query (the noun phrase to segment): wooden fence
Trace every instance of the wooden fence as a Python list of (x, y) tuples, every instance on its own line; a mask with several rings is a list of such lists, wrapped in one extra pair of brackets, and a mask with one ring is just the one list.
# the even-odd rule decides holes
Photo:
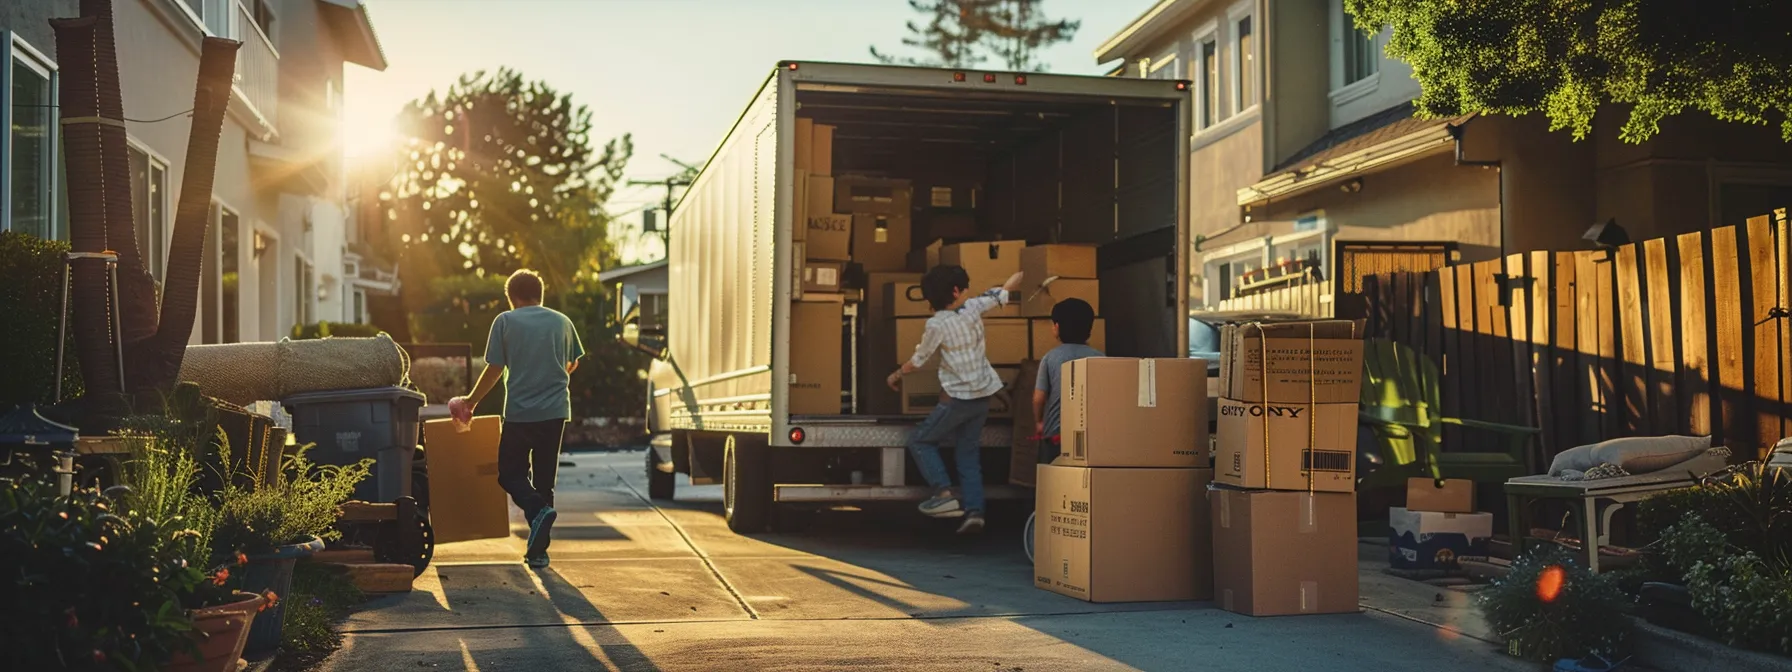
[(1335, 315), (1331, 285), (1327, 283), (1318, 282), (1290, 287), (1220, 301), (1216, 310), (1225, 311), (1271, 311), (1299, 313), (1304, 316), (1329, 318)]
[[(1675, 434), (1711, 435), (1741, 460), (1757, 458), (1792, 430), (1792, 295), (1786, 209), (1739, 226), (1629, 244), (1611, 250), (1530, 253), (1427, 272), (1366, 276), (1361, 299), (1345, 302), (1365, 310), (1369, 335), (1404, 342), (1441, 365), (1443, 415), (1542, 427), (1541, 467), (1560, 450), (1619, 436)], [(1446, 448), (1478, 449), (1478, 438), (1454, 431), (1446, 433)]]

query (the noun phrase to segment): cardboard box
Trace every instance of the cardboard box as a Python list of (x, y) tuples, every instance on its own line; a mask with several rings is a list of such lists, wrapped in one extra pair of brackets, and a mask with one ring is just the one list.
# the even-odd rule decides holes
[(912, 281), (895, 281), (886, 290), (886, 304), (891, 314), (898, 317), (921, 316), (932, 316), (935, 312), (923, 296), (918, 276)]
[(1092, 245), (1060, 244), (1028, 246), (1021, 253), (1021, 270), (1029, 278), (1029, 282), (1038, 282), (1054, 276), (1069, 279), (1097, 279), (1097, 248)]
[(1089, 602), (1133, 602), (1213, 599), (1212, 564), (1214, 548), (1204, 492), (1212, 471), (1205, 469), (1109, 469), (1042, 465), (1037, 468), (1034, 586)]
[(940, 265), (943, 248), (945, 244), (943, 240), (937, 238), (925, 248), (925, 257), (926, 261), (925, 270), (930, 270), (935, 267)]
[[(1216, 482), (1237, 487), (1279, 490), (1308, 490), (1311, 476), (1310, 490), (1323, 492), (1354, 492), (1358, 404), (1289, 404), (1244, 402), (1222, 397), (1218, 402), (1218, 444), (1215, 456)], [(1309, 446), (1310, 438), (1317, 446)]]
[(941, 249), (939, 265), (956, 265), (964, 268), (969, 276), (970, 283), (969, 290), (973, 293), (979, 293), (1004, 284), (1014, 274), (1020, 271), (1019, 260), (1020, 252), (1025, 246), (1024, 241), (988, 242), (966, 243), (945, 246)]
[(1027, 286), (1023, 291), (1020, 309), (1023, 316), (1030, 317), (1050, 317), (1053, 308), (1058, 301), (1074, 298), (1080, 299), (1088, 303), (1096, 314), (1100, 315), (1100, 302), (1099, 281), (1090, 279), (1057, 279), (1043, 286), (1037, 284), (1033, 276), (1028, 275), (1024, 281)]
[(852, 260), (862, 265), (867, 272), (908, 271), (908, 255), (911, 245), (909, 218), (905, 216), (870, 214), (855, 214), (853, 218), (851, 249)]
[(911, 216), (911, 186), (908, 180), (851, 176), (838, 176), (835, 182), (834, 195), (835, 201), (834, 210), (841, 213), (898, 215), (906, 217)]
[[(1356, 403), (1359, 399), (1363, 356), (1363, 344), (1353, 322), (1336, 320), (1268, 325), (1225, 326), (1221, 334), (1221, 371), (1223, 396), (1241, 401), (1262, 402)], [(1267, 379), (1265, 373), (1265, 356), (1268, 360)]]
[(833, 214), (809, 217), (805, 239), (806, 258), (811, 260), (850, 261), (849, 244), (851, 233), (851, 216)]
[(449, 419), (426, 420), (424, 424), (424, 435), (427, 439), (429, 455), (429, 474), (437, 493), (452, 493), (452, 495), (433, 498), (430, 515), (435, 538), (452, 542), (510, 537), (508, 497), (497, 484), (497, 448), (500, 436), (501, 418), (497, 416), (474, 417), (469, 432), (457, 432)]
[(833, 160), (834, 138), (836, 127), (831, 125), (813, 124), (810, 145), (809, 169), (814, 175), (829, 176), (833, 174)]
[(843, 295), (806, 294), (802, 300), (791, 303), (791, 332), (789, 346), (790, 378), (789, 385), (788, 412), (792, 414), (811, 414), (834, 415), (842, 411), (843, 375), (842, 371), (843, 313)]
[(797, 117), (795, 121), (795, 136), (793, 140), (794, 154), (793, 163), (796, 170), (813, 172), (812, 148), (813, 144), (813, 132), (814, 124), (813, 119), (805, 117)]
[(979, 225), (975, 215), (961, 211), (924, 211), (918, 215), (915, 229), (920, 240), (948, 240), (956, 242), (979, 237)]
[(859, 386), (859, 412), (878, 415), (892, 415), (901, 413), (899, 392), (889, 388), (885, 380), (887, 375), (900, 365), (895, 350), (895, 319), (892, 315), (892, 286), (897, 283), (912, 283), (918, 281), (920, 273), (868, 273), (867, 278), (866, 303), (860, 317), (864, 330), (860, 343)]
[(834, 207), (832, 196), (834, 188), (834, 178), (827, 176), (810, 173), (805, 180), (807, 185), (804, 192), (806, 217), (812, 218), (840, 213)]
[[(1025, 321), (1011, 318), (989, 318), (984, 320), (985, 344), (985, 354), (991, 364), (999, 366), (1018, 366), (1028, 355), (1028, 329)], [(915, 317), (901, 317), (896, 319), (896, 337), (893, 354), (898, 365), (912, 357), (924, 334), (927, 318)], [(937, 351), (929, 360), (927, 368), (936, 368), (941, 355)]]
[[(920, 415), (929, 413), (946, 396), (939, 381), (937, 369), (931, 368), (904, 376), (901, 385), (901, 413), (909, 415)], [(1014, 393), (1020, 373), (1020, 367), (1010, 366), (994, 366), (994, 370), (1004, 387), (991, 397), (989, 418), (1007, 418), (1011, 416), (1016, 405)]]
[(1060, 377), (1064, 387), (1061, 408), (1061, 432), (1063, 452), (1056, 463), (1070, 466), (1196, 468), (1209, 468), (1209, 436), (1205, 395), (1207, 369), (1201, 360), (1108, 358), (1086, 358), (1067, 363)]
[(1493, 528), (1492, 513), (1449, 513), (1411, 510), (1395, 506), (1389, 510), (1389, 564), (1391, 568), (1417, 570), (1459, 570), (1461, 560), (1487, 560)]
[[(1048, 318), (1030, 319), (1031, 342), (1030, 359), (1042, 359), (1046, 353), (1058, 346), (1060, 342), (1052, 334), (1052, 321)], [(1097, 350), (1105, 353), (1105, 319), (1097, 317), (1093, 323), (1087, 345)]]
[(1039, 362), (1031, 358), (1020, 365), (1013, 391), (1012, 425), (1013, 429), (1010, 450), (1010, 484), (1033, 488), (1036, 482), (1036, 469), (1039, 463), (1039, 440), (1035, 439), (1035, 426), (1039, 421), (1033, 414), (1032, 396), (1037, 382)]
[(800, 283), (803, 292), (840, 293), (846, 262), (805, 260), (800, 265)]
[(1358, 546), (1355, 493), (1318, 493), (1231, 489), (1217, 486), (1209, 490), (1212, 538), (1215, 599), (1223, 610), (1254, 616), (1339, 613), (1358, 612)]
[(1475, 482), (1467, 479), (1445, 479), (1442, 489), (1438, 487), (1433, 479), (1428, 477), (1408, 478), (1407, 487), (1406, 510), (1418, 512), (1463, 513), (1476, 513)]

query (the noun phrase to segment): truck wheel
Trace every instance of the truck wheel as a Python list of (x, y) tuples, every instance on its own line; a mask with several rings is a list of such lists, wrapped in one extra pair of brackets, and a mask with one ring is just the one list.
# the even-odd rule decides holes
[(655, 500), (664, 500), (668, 501), (674, 499), (676, 484), (676, 474), (661, 471), (658, 467), (658, 461), (656, 451), (650, 447), (646, 452), (646, 472), (649, 498)]
[(730, 530), (740, 534), (758, 533), (765, 529), (771, 505), (771, 487), (766, 446), (751, 442), (740, 442), (731, 434), (724, 444), (724, 513)]

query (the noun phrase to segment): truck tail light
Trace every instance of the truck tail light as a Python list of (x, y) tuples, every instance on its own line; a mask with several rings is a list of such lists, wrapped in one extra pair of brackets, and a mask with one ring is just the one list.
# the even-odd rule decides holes
[(806, 438), (806, 432), (801, 428), (792, 428), (789, 432), (789, 438), (792, 444), (800, 445)]

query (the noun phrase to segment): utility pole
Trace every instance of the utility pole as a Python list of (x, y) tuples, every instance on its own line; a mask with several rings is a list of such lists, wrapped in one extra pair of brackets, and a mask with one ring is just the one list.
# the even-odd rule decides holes
[(661, 180), (630, 180), (626, 183), (631, 186), (663, 186), (665, 190), (661, 212), (665, 220), (663, 224), (657, 223), (651, 214), (644, 214), (644, 232), (658, 233), (669, 253), (669, 227), (671, 210), (673, 209), (675, 189), (691, 185), (700, 168), (683, 162), (662, 153), (662, 158), (682, 168), (680, 173)]

